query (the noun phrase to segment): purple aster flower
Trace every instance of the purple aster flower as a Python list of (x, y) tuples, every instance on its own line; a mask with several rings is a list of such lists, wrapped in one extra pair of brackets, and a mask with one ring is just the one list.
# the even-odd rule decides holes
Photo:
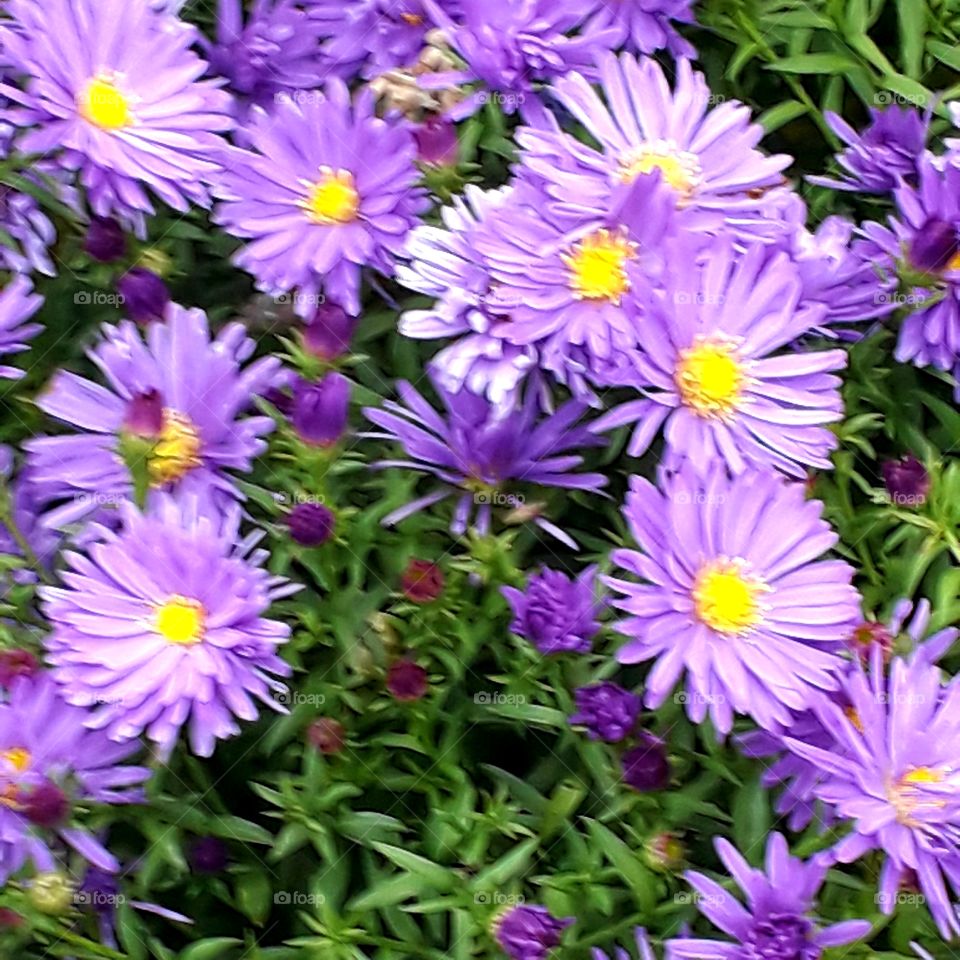
[(512, 632), (530, 641), (543, 655), (570, 651), (580, 653), (589, 652), (593, 638), (600, 628), (599, 616), (605, 605), (596, 598), (596, 566), (587, 567), (578, 577), (573, 578), (560, 571), (543, 568), (540, 573), (531, 576), (524, 591), (505, 586), (500, 589), (512, 608), (514, 619), (510, 628)]
[(608, 681), (579, 688), (574, 692), (577, 712), (569, 717), (570, 725), (585, 727), (590, 739), (615, 743), (624, 740), (634, 732), (642, 705), (640, 697), (615, 683)]
[[(28, 347), (27, 342), (43, 329), (42, 324), (26, 322), (38, 311), (44, 299), (33, 291), (32, 282), (26, 276), (18, 275), (13, 278), (0, 293), (0, 356), (16, 354), (26, 351)], [(24, 377), (24, 372), (15, 367), (0, 364), (0, 378), (9, 379), (18, 379)]]
[(787, 203), (792, 193), (782, 187), (781, 171), (792, 161), (786, 156), (766, 156), (757, 149), (764, 131), (750, 120), (750, 109), (734, 100), (717, 104), (702, 74), (694, 72), (687, 60), (679, 61), (675, 87), (672, 91), (659, 64), (651, 59), (607, 53), (599, 59), (602, 98), (583, 75), (571, 72), (553, 83), (553, 94), (598, 143), (598, 150), (561, 131), (549, 116), (536, 120), (537, 128), (522, 129), (517, 139), (524, 149), (523, 162), (539, 177), (550, 204), (561, 212), (569, 204), (574, 182), (577, 206), (600, 212), (611, 209), (611, 198), (618, 187), (636, 181), (639, 176), (659, 170), (674, 205), (714, 220), (725, 218), (734, 229), (780, 202)]
[(634, 374), (618, 373), (613, 385), (629, 382), (646, 396), (616, 408), (594, 425), (600, 431), (638, 421), (629, 449), (631, 456), (642, 456), (664, 423), (668, 451), (675, 459), (689, 458), (701, 471), (720, 459), (736, 474), (752, 466), (771, 466), (801, 478), (809, 466), (830, 468), (829, 455), (838, 441), (826, 425), (842, 419), (841, 380), (831, 373), (846, 366), (846, 351), (778, 352), (821, 322), (823, 307), (801, 304), (803, 285), (798, 271), (784, 252), (769, 253), (765, 247), (755, 243), (741, 257), (727, 240), (719, 240), (705, 252), (702, 262), (683, 240), (671, 249), (665, 294), (652, 300), (643, 322), (645, 351), (636, 358)]
[(646, 792), (664, 789), (669, 785), (671, 773), (670, 766), (663, 740), (647, 731), (640, 731), (637, 737), (638, 744), (624, 752), (621, 758), (621, 764), (623, 781), (634, 790)]
[(699, 911), (734, 941), (705, 940), (683, 937), (665, 941), (665, 960), (699, 960), (706, 957), (723, 960), (818, 960), (826, 949), (846, 945), (866, 935), (872, 928), (867, 920), (848, 920), (821, 928), (812, 914), (817, 893), (823, 883), (828, 868), (826, 863), (817, 859), (806, 862), (790, 856), (787, 843), (782, 834), (774, 833), (768, 837), (764, 870), (754, 869), (729, 842), (722, 838), (714, 840), (717, 854), (746, 898), (746, 906), (703, 873), (691, 871), (685, 875), (698, 895), (697, 903)]
[(560, 942), (564, 930), (574, 922), (574, 918), (554, 918), (544, 906), (523, 904), (510, 908), (495, 920), (493, 931), (498, 944), (512, 960), (543, 960)]
[[(87, 729), (88, 712), (66, 703), (48, 673), (14, 680), (5, 699), (0, 702), (0, 878), (5, 881), (30, 861), (37, 871), (52, 871), (57, 861), (49, 843), (58, 837), (100, 869), (114, 873), (120, 865), (92, 834), (74, 820), (73, 813), (77, 805), (135, 803), (144, 800), (140, 785), (150, 777), (149, 769), (123, 764), (141, 748), (137, 742), (119, 745), (110, 741), (104, 733)], [(41, 794), (58, 802), (60, 816), (48, 818), (40, 815)], [(32, 810), (35, 815), (32, 821), (26, 814)], [(50, 824), (40, 829), (40, 820)], [(53, 812), (48, 802), (46, 813)]]
[(311, 91), (323, 84), (328, 72), (326, 62), (319, 49), (322, 27), (291, 0), (254, 0), (245, 23), (242, 0), (218, 0), (216, 40), (200, 39), (212, 75), (226, 77), (230, 89), (245, 106), (255, 104), (268, 108), (278, 96), (295, 95), (301, 91)]
[(62, 370), (37, 403), (47, 414), (78, 429), (74, 434), (33, 439), (25, 443), (31, 475), (45, 503), (56, 501), (61, 505), (47, 517), (46, 523), (54, 528), (76, 521), (100, 505), (112, 505), (132, 496), (131, 475), (117, 450), (132, 411), (142, 411), (144, 396), (155, 390), (162, 407), (162, 430), (147, 455), (148, 477), (155, 488), (220, 492), (230, 498), (238, 496), (224, 470), (250, 470), (253, 459), (266, 448), (261, 436), (274, 427), (270, 416), (239, 417), (276, 378), (280, 361), (265, 357), (243, 368), (256, 346), (240, 324), (228, 325), (212, 340), (204, 312), (170, 305), (165, 323), (150, 324), (143, 335), (131, 321), (104, 328), (104, 339), (89, 355), (104, 375), (107, 387)]
[(694, 0), (594, 0), (584, 6), (590, 10), (587, 22), (580, 28), (582, 33), (589, 35), (592, 31), (615, 27), (618, 32), (618, 40), (605, 45), (611, 48), (625, 47), (628, 51), (649, 54), (661, 49), (666, 49), (675, 56), (691, 58), (696, 56), (695, 48), (679, 34), (671, 21), (688, 24), (695, 22), (692, 8)]
[(835, 157), (842, 171), (840, 180), (829, 177), (807, 177), (810, 182), (834, 189), (884, 195), (894, 190), (902, 179), (916, 180), (918, 160), (924, 152), (929, 131), (929, 115), (924, 117), (914, 108), (894, 105), (882, 110), (870, 109), (870, 122), (859, 135), (842, 117), (828, 110), (825, 115), (828, 125), (848, 147)]
[(846, 864), (875, 849), (885, 854), (878, 899), (883, 913), (893, 913), (902, 880), (914, 875), (938, 927), (945, 939), (960, 932), (955, 896), (960, 892), (960, 745), (955, 722), (960, 703), (960, 677), (941, 685), (941, 670), (925, 656), (893, 659), (887, 678), (880, 650), (875, 651), (870, 672), (855, 667), (844, 684), (843, 694), (850, 706), (846, 709), (825, 698), (813, 705), (813, 711), (832, 738), (827, 748), (789, 735), (783, 740), (788, 749), (819, 769), (820, 777), (813, 790), (816, 797), (832, 806), (838, 817), (852, 822), (853, 829), (833, 850), (834, 858)]
[(13, 242), (0, 243), (0, 269), (26, 274), (35, 271), (52, 277), (56, 272), (50, 256), (49, 250), (56, 240), (56, 231), (54, 225), (33, 196), (4, 185), (0, 185), (0, 228)]
[[(434, 380), (434, 385), (445, 410), (440, 415), (409, 383), (402, 381), (396, 386), (403, 404), (387, 400), (383, 409), (365, 408), (365, 417), (384, 431), (365, 436), (400, 443), (410, 459), (379, 462), (378, 467), (404, 467), (430, 474), (443, 482), (443, 486), (391, 513), (381, 522), (391, 526), (414, 513), (451, 496), (457, 497), (451, 529), (458, 536), (466, 532), (477, 505), (476, 528), (483, 536), (491, 530), (493, 505), (516, 506), (524, 501), (514, 491), (519, 483), (595, 492), (608, 482), (601, 473), (574, 473), (584, 460), (572, 450), (597, 445), (597, 440), (584, 425), (576, 425), (587, 409), (581, 402), (569, 401), (552, 414), (542, 417), (537, 389), (528, 389), (520, 400), (499, 405), (466, 391), (450, 394)], [(573, 541), (544, 517), (536, 516), (535, 524), (570, 545)]]
[(42, 587), (45, 612), (54, 630), (46, 640), (49, 660), (69, 702), (94, 708), (86, 725), (106, 731), (112, 739), (125, 740), (145, 733), (169, 755), (183, 726), (188, 725), (191, 750), (202, 757), (212, 755), (216, 741), (239, 733), (237, 719), (256, 720), (256, 699), (282, 712), (270, 693), (284, 688), (270, 675), (289, 676), (292, 671), (276, 653), (289, 636), (289, 625), (263, 617), (272, 602), (299, 589), (261, 568), (268, 551), (255, 549), (262, 535), (239, 536), (239, 509), (216, 514), (195, 498), (158, 497), (150, 515), (141, 514), (131, 503), (121, 506), (122, 528), (118, 534), (104, 530), (101, 541), (90, 546), (87, 555), (69, 554), (63, 587)]
[[(347, 87), (339, 80), (330, 80), (325, 89), (299, 101), (282, 99), (269, 114), (256, 110), (246, 131), (252, 149), (231, 149), (226, 155), (226, 171), (217, 188), (222, 201), (213, 218), (231, 234), (252, 240), (235, 255), (235, 263), (255, 276), (259, 288), (275, 296), (297, 289), (297, 307), (305, 317), (323, 292), (353, 315), (360, 313), (360, 268), (372, 267), (389, 276), (394, 272), (394, 257), (402, 253), (405, 236), (428, 203), (422, 188), (417, 187), (416, 146), (407, 123), (375, 117), (372, 92), (361, 92), (352, 105)], [(324, 137), (314, 136), (317, 129), (328, 131)]]
[[(24, 558), (29, 564), (8, 574), (12, 581), (19, 584), (36, 582), (38, 574), (35, 566), (50, 569), (60, 543), (60, 537), (44, 524), (40, 491), (34, 481), (30, 470), (26, 467), (13, 476), (13, 453), (9, 447), (0, 446), (0, 476), (5, 487), (13, 528), (7, 522), (0, 522), (0, 554)], [(5, 584), (0, 591), (0, 597), (5, 591)]]
[(344, 433), (349, 410), (351, 382), (338, 372), (330, 372), (315, 384), (300, 378), (294, 385), (293, 408), (291, 418), (294, 429), (301, 440), (310, 445), (326, 447), (336, 443)]
[(535, 348), (515, 345), (490, 333), (498, 318), (488, 303), (493, 277), (476, 251), (476, 238), (483, 222), (490, 212), (509, 202), (511, 189), (484, 191), (474, 185), (468, 185), (462, 197), (458, 196), (440, 210), (441, 225), (420, 225), (410, 232), (404, 256), (410, 261), (397, 266), (397, 278), (402, 284), (435, 300), (433, 307), (405, 312), (400, 318), (399, 331), (406, 336), (421, 339), (459, 338), (432, 359), (430, 369), (446, 390), (455, 393), (464, 386), (474, 393), (486, 395), (492, 402), (502, 403), (513, 394), (536, 361)]
[(17, 144), (23, 152), (45, 154), (58, 151), (59, 161), (67, 170), (76, 170), (95, 214), (102, 217), (116, 215), (142, 226), (143, 216), (154, 212), (148, 190), (177, 211), (186, 211), (191, 203), (209, 205), (208, 183), (219, 173), (219, 155), (224, 145), (219, 133), (231, 127), (229, 95), (210, 81), (199, 81), (207, 66), (191, 49), (196, 31), (173, 17), (153, 10), (146, 0), (11, 0), (6, 9), (12, 20), (3, 35), (4, 53), (11, 65), (11, 75), (23, 77), (23, 89), (4, 84), (3, 93), (21, 106), (8, 112), (8, 119), (27, 130)]
[(686, 671), (686, 711), (693, 722), (701, 723), (708, 711), (719, 734), (730, 732), (734, 713), (750, 714), (766, 730), (791, 722), (790, 709), (802, 710), (815, 695), (837, 688), (844, 649), (843, 637), (859, 618), (859, 596), (850, 583), (854, 570), (843, 561), (817, 559), (839, 539), (821, 517), (822, 503), (806, 500), (803, 484), (789, 483), (772, 472), (751, 470), (731, 480), (721, 462), (715, 462), (702, 478), (687, 464), (672, 476), (663, 470), (660, 490), (647, 480), (633, 476), (624, 511), (630, 530), (643, 552), (625, 548), (614, 552), (612, 560), (644, 583), (608, 577), (606, 582), (624, 596), (613, 604), (629, 615), (617, 628), (630, 639), (617, 655), (622, 663), (657, 660), (647, 679), (646, 705), (660, 706)]
[[(645, 928), (637, 927), (634, 932), (635, 942), (639, 960), (656, 960), (650, 941)], [(593, 947), (591, 951), (592, 960), (633, 960), (628, 951), (621, 947), (616, 947), (612, 958), (599, 948)]]

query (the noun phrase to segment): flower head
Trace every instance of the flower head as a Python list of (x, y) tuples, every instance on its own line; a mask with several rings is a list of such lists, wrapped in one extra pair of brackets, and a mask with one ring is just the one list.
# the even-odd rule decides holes
[(139, 433), (152, 422), (146, 415), (159, 404), (162, 416), (160, 432), (147, 455), (147, 471), (153, 488), (204, 491), (213, 490), (236, 496), (224, 469), (249, 470), (253, 459), (266, 447), (261, 435), (272, 429), (273, 421), (264, 415), (237, 419), (275, 379), (280, 361), (268, 357), (243, 367), (255, 348), (240, 324), (229, 324), (212, 340), (206, 316), (199, 310), (188, 310), (174, 304), (168, 309), (166, 322), (152, 324), (142, 333), (131, 321), (104, 328), (104, 338), (90, 355), (110, 386), (106, 387), (67, 372), (60, 372), (37, 403), (47, 414), (78, 429), (71, 435), (35, 438), (26, 444), (31, 473), (41, 499), (61, 505), (46, 521), (53, 527), (69, 523), (89, 513), (98, 504), (116, 503), (132, 495), (131, 473), (118, 452), (120, 440), (136, 413)]
[[(296, 290), (298, 311), (306, 317), (322, 291), (354, 316), (360, 312), (360, 270), (368, 266), (390, 276), (406, 235), (427, 203), (423, 192), (417, 185), (416, 146), (409, 128), (399, 121), (375, 117), (371, 92), (363, 91), (352, 104), (345, 84), (332, 79), (324, 90), (301, 100), (283, 99), (269, 112), (255, 111), (246, 130), (251, 149), (231, 149), (226, 155), (226, 171), (217, 188), (223, 201), (217, 208), (214, 219), (233, 235), (251, 240), (235, 257), (235, 262), (254, 276), (260, 289), (277, 296)], [(328, 131), (324, 137), (314, 136), (317, 129)]]
[[(386, 516), (382, 522), (390, 526), (419, 510), (454, 495), (457, 499), (451, 530), (458, 535), (465, 533), (476, 508), (476, 525), (481, 534), (490, 531), (494, 506), (502, 503), (513, 506), (522, 501), (513, 488), (520, 483), (596, 491), (607, 481), (600, 473), (575, 474), (583, 459), (572, 451), (596, 444), (596, 439), (585, 427), (576, 425), (587, 407), (572, 400), (547, 417), (541, 415), (537, 391), (529, 388), (523, 397), (496, 404), (466, 391), (451, 394), (433, 380), (445, 410), (440, 414), (407, 382), (398, 382), (397, 389), (403, 403), (387, 402), (383, 409), (365, 408), (364, 414), (383, 431), (367, 436), (400, 442), (410, 459), (384, 462), (379, 466), (403, 466), (430, 474), (442, 481), (444, 486)], [(569, 538), (541, 516), (534, 523), (570, 543)]]
[(686, 671), (686, 711), (694, 722), (701, 722), (708, 711), (719, 733), (730, 732), (734, 713), (751, 714), (764, 729), (791, 722), (790, 709), (803, 709), (814, 696), (837, 687), (845, 635), (858, 619), (859, 597), (850, 584), (854, 570), (843, 561), (819, 559), (838, 539), (821, 516), (822, 504), (806, 500), (802, 484), (790, 484), (771, 472), (751, 471), (731, 480), (721, 462), (715, 464), (702, 479), (690, 466), (662, 476), (661, 488), (634, 476), (623, 513), (642, 553), (628, 548), (613, 552), (613, 560), (644, 583), (612, 578), (606, 582), (624, 596), (613, 604), (628, 615), (616, 627), (630, 638), (617, 657), (623, 663), (657, 660), (647, 680), (647, 705), (660, 706)]
[(570, 724), (585, 727), (589, 737), (594, 740), (601, 740), (612, 743), (620, 742), (630, 736), (635, 730), (642, 704), (641, 698), (615, 683), (609, 681), (578, 688), (575, 692), (576, 713), (569, 717)]
[(207, 65), (190, 50), (196, 31), (171, 16), (154, 10), (146, 0), (13, 0), (6, 9), (13, 19), (3, 35), (4, 50), (14, 76), (23, 78), (23, 89), (8, 88), (5, 93), (22, 106), (9, 114), (17, 125), (28, 129), (17, 143), (23, 152), (45, 154), (57, 151), (61, 165), (78, 173), (95, 215), (118, 215), (139, 224), (153, 209), (149, 192), (176, 210), (185, 211), (191, 203), (208, 205), (208, 184), (220, 171), (218, 156), (224, 145), (219, 133), (230, 128), (230, 96), (211, 82), (200, 80)]
[[(43, 298), (34, 292), (30, 280), (24, 276), (15, 276), (0, 293), (0, 356), (20, 353), (28, 349), (28, 341), (39, 333), (43, 328), (41, 324), (27, 322), (37, 311), (43, 302)], [(15, 367), (0, 364), (0, 378), (18, 379), (24, 376), (23, 371)]]
[(614, 4), (603, 0), (590, 0), (584, 7), (589, 12), (587, 20), (580, 31), (588, 35), (595, 30), (604, 30), (613, 26), (618, 32), (617, 39), (607, 45), (609, 49), (625, 48), (631, 52), (649, 54), (661, 49), (666, 49), (677, 57), (694, 57), (697, 51), (677, 31), (674, 23), (694, 23), (693, 0), (620, 0)]
[(254, 720), (257, 716), (256, 699), (279, 710), (270, 693), (280, 685), (270, 675), (288, 676), (291, 670), (276, 653), (289, 634), (290, 626), (264, 617), (273, 600), (296, 590), (260, 568), (267, 552), (253, 549), (260, 537), (238, 537), (238, 510), (218, 515), (194, 498), (158, 498), (151, 515), (143, 515), (128, 503), (121, 510), (123, 525), (118, 534), (104, 530), (101, 541), (90, 546), (88, 556), (70, 554), (63, 587), (46, 587), (42, 593), (53, 632), (47, 641), (49, 660), (71, 703), (94, 707), (88, 724), (121, 741), (144, 733), (167, 753), (173, 748), (182, 726), (189, 726), (190, 746), (197, 755), (210, 756), (216, 741), (240, 732), (235, 719)]
[(565, 573), (547, 568), (531, 576), (524, 592), (510, 586), (501, 588), (513, 611), (512, 632), (530, 641), (543, 654), (566, 652), (586, 653), (590, 650), (592, 641), (600, 626), (598, 618), (604, 606), (596, 597), (596, 566), (586, 568), (577, 578), (568, 577)]
[(719, 838), (714, 842), (718, 855), (746, 898), (745, 906), (715, 881), (693, 870), (685, 876), (699, 896), (696, 902), (701, 912), (735, 942), (682, 937), (665, 941), (666, 960), (698, 960), (703, 957), (722, 957), (731, 960), (819, 960), (825, 949), (846, 945), (866, 935), (872, 927), (868, 920), (849, 920), (821, 928), (812, 914), (816, 895), (825, 878), (828, 865), (818, 859), (806, 862), (790, 856), (786, 841), (781, 834), (773, 833), (768, 838), (764, 870), (754, 869), (728, 841)]
[(511, 908), (496, 920), (494, 928), (495, 939), (511, 960), (544, 960), (551, 951), (559, 945), (563, 931), (574, 922), (573, 918), (554, 918), (544, 906), (522, 904)]
[(0, 702), (0, 877), (4, 881), (30, 861), (37, 871), (52, 871), (57, 863), (49, 843), (57, 836), (102, 870), (116, 872), (118, 863), (92, 834), (74, 821), (74, 807), (91, 803), (116, 804), (139, 802), (144, 798), (139, 786), (149, 778), (151, 771), (123, 763), (140, 750), (137, 743), (119, 745), (110, 741), (104, 733), (87, 729), (85, 724), (89, 717), (86, 711), (65, 702), (62, 692), (46, 672), (32, 677), (20, 677), (12, 682), (7, 696)]

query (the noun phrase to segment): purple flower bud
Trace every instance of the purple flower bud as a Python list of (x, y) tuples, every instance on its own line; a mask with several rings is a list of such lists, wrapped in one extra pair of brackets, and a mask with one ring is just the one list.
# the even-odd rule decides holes
[(49, 780), (45, 780), (35, 786), (19, 792), (16, 799), (19, 810), (26, 819), (37, 826), (50, 828), (60, 825), (66, 820), (70, 810), (70, 803), (65, 793), (56, 784)]
[(920, 506), (925, 502), (930, 486), (930, 478), (924, 465), (911, 454), (900, 460), (883, 462), (881, 468), (886, 488), (894, 505), (913, 507)]
[(511, 908), (497, 919), (494, 930), (495, 938), (501, 947), (512, 960), (543, 960), (551, 950), (559, 945), (563, 931), (573, 923), (573, 917), (555, 919), (544, 906), (519, 905)]
[(306, 502), (298, 504), (286, 517), (291, 537), (296, 543), (309, 547), (319, 546), (327, 542), (330, 538), (333, 532), (335, 524), (335, 517), (332, 511), (323, 504)]
[(142, 437), (151, 438), (159, 436), (163, 428), (164, 408), (162, 397), (157, 389), (151, 389), (144, 393), (137, 394), (128, 402), (122, 428), (124, 432)]
[(960, 251), (960, 238), (956, 225), (933, 217), (926, 222), (913, 239), (908, 252), (909, 263), (914, 269), (931, 274), (938, 274), (944, 271)]
[(292, 414), (294, 407), (294, 401), (292, 396), (280, 388), (275, 386), (270, 386), (262, 395), (264, 399), (277, 409), (278, 412), (288, 417)]
[(351, 386), (349, 381), (339, 373), (331, 372), (316, 384), (300, 379), (294, 386), (294, 407), (292, 415), (293, 426), (302, 441), (311, 445), (328, 446), (337, 442), (345, 431), (350, 399)]
[(333, 361), (349, 351), (351, 341), (360, 318), (351, 316), (340, 306), (332, 303), (324, 303), (318, 307), (303, 331), (303, 341), (305, 349), (318, 358), (325, 361)]
[(9, 688), (17, 677), (32, 677), (39, 671), (39, 664), (36, 657), (27, 649), (16, 649), (0, 651), (0, 686)]
[(116, 260), (123, 256), (126, 250), (126, 237), (122, 227), (116, 220), (97, 217), (93, 217), (88, 228), (84, 243), (84, 250), (92, 258), (103, 263), (108, 263)]
[(579, 688), (574, 694), (578, 712), (569, 717), (570, 724), (586, 727), (588, 736), (594, 740), (602, 740), (612, 743), (622, 741), (634, 731), (641, 708), (641, 699), (613, 682), (603, 682), (598, 684)]
[(134, 267), (120, 278), (117, 285), (118, 292), (123, 297), (123, 308), (128, 317), (138, 323), (146, 323), (164, 320), (166, 308), (170, 301), (170, 294), (163, 280), (153, 272), (143, 267)]
[(404, 702), (409, 702), (421, 699), (427, 691), (428, 687), (427, 672), (423, 667), (406, 658), (393, 662), (388, 671), (386, 683), (388, 689), (395, 699)]
[(227, 848), (223, 841), (215, 837), (204, 837), (196, 840), (192, 843), (188, 851), (188, 860), (194, 873), (211, 875), (221, 873), (227, 866), (229, 859)]
[(603, 606), (595, 600), (594, 587), (596, 566), (588, 567), (575, 581), (561, 572), (546, 568), (530, 578), (525, 592), (509, 587), (501, 588), (515, 615), (510, 630), (534, 644), (541, 653), (548, 654), (566, 651), (589, 652), (593, 638), (599, 628), (598, 615)]
[(444, 576), (440, 567), (433, 563), (422, 559), (412, 559), (409, 563), (401, 578), (401, 589), (407, 599), (420, 604), (431, 602), (441, 595), (444, 587)]
[(642, 731), (638, 736), (638, 744), (625, 752), (621, 758), (623, 779), (627, 785), (640, 792), (646, 792), (662, 789), (668, 785), (670, 778), (670, 769), (663, 741), (646, 731)]
[(418, 157), (422, 163), (437, 166), (452, 166), (458, 162), (459, 146), (455, 124), (444, 117), (435, 115), (429, 117), (413, 131), (418, 150)]

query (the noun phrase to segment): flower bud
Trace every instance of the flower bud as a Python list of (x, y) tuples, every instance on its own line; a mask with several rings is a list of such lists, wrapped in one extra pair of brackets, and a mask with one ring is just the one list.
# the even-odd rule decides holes
[(322, 717), (313, 721), (306, 730), (307, 739), (311, 746), (324, 755), (333, 755), (339, 753), (343, 748), (345, 741), (345, 730), (342, 724), (332, 718)]
[(145, 438), (154, 438), (159, 436), (163, 428), (164, 418), (164, 412), (163, 400), (159, 392), (155, 389), (151, 389), (146, 392), (137, 394), (127, 403), (127, 407), (124, 417), (122, 430), (126, 433)]
[(8, 688), (17, 677), (32, 677), (39, 671), (39, 664), (37, 659), (30, 651), (20, 648), (0, 651), (0, 686)]
[(116, 220), (94, 216), (89, 224), (84, 243), (84, 250), (92, 258), (102, 263), (109, 263), (122, 257), (126, 250), (126, 237), (122, 227)]
[(401, 578), (401, 589), (406, 598), (415, 603), (424, 604), (437, 599), (442, 593), (444, 586), (444, 576), (440, 567), (429, 561), (418, 559), (412, 559), (409, 563)]
[(51, 871), (38, 874), (33, 880), (29, 887), (28, 898), (33, 907), (42, 913), (52, 916), (62, 915), (70, 909), (74, 898), (74, 888), (70, 880), (62, 871)]
[(292, 419), (294, 428), (302, 441), (308, 444), (319, 446), (330, 446), (337, 442), (345, 431), (349, 407), (351, 383), (339, 373), (331, 372), (318, 382), (312, 383), (302, 379), (295, 383)]
[(136, 322), (143, 324), (162, 321), (171, 298), (165, 283), (158, 275), (142, 267), (134, 267), (118, 280), (117, 289), (123, 300), (123, 308), (127, 317)]
[(40, 827), (51, 828), (58, 826), (65, 822), (70, 812), (70, 803), (66, 795), (58, 785), (49, 780), (45, 780), (37, 786), (17, 792), (17, 801), (18, 809), (27, 820)]
[(332, 511), (324, 505), (319, 503), (305, 502), (296, 505), (286, 518), (291, 537), (298, 544), (309, 547), (322, 545), (329, 540), (333, 532), (335, 524), (335, 517)]
[(333, 303), (324, 303), (319, 306), (304, 329), (302, 336), (305, 349), (314, 356), (322, 360), (329, 362), (337, 359), (349, 351), (351, 340), (358, 324), (359, 318), (350, 316), (342, 307)]
[(427, 672), (423, 667), (407, 659), (402, 659), (395, 662), (390, 666), (387, 676), (387, 687), (394, 698), (402, 702), (411, 702), (421, 699), (427, 691), (428, 685)]
[(229, 861), (228, 849), (225, 843), (217, 837), (200, 837), (192, 842), (188, 851), (188, 861), (194, 873), (210, 875), (221, 873), (226, 869)]
[(930, 487), (930, 478), (924, 465), (911, 454), (900, 460), (883, 462), (881, 467), (886, 489), (894, 506), (916, 507), (924, 503)]
[(638, 744), (625, 752), (622, 757), (622, 772), (624, 783), (641, 793), (662, 789), (670, 783), (670, 769), (663, 741), (646, 731), (642, 731), (638, 736)]
[(459, 144), (455, 124), (444, 117), (437, 115), (426, 117), (424, 122), (415, 127), (413, 132), (418, 151), (418, 157), (421, 162), (433, 166), (452, 166), (458, 163)]

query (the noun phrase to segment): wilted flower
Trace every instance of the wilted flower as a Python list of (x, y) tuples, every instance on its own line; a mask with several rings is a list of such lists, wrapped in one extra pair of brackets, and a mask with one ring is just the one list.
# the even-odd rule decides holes
[(604, 682), (579, 688), (575, 692), (577, 712), (568, 718), (571, 725), (586, 727), (589, 738), (613, 743), (622, 741), (631, 735), (635, 729), (641, 708), (642, 702), (640, 697), (612, 682)]
[(560, 942), (563, 931), (574, 922), (573, 918), (554, 918), (544, 906), (522, 904), (511, 908), (495, 920), (493, 931), (497, 942), (512, 960), (543, 960)]
[(25, 649), (0, 650), (0, 686), (9, 688), (18, 677), (33, 677), (39, 670), (39, 663), (34, 654)]

